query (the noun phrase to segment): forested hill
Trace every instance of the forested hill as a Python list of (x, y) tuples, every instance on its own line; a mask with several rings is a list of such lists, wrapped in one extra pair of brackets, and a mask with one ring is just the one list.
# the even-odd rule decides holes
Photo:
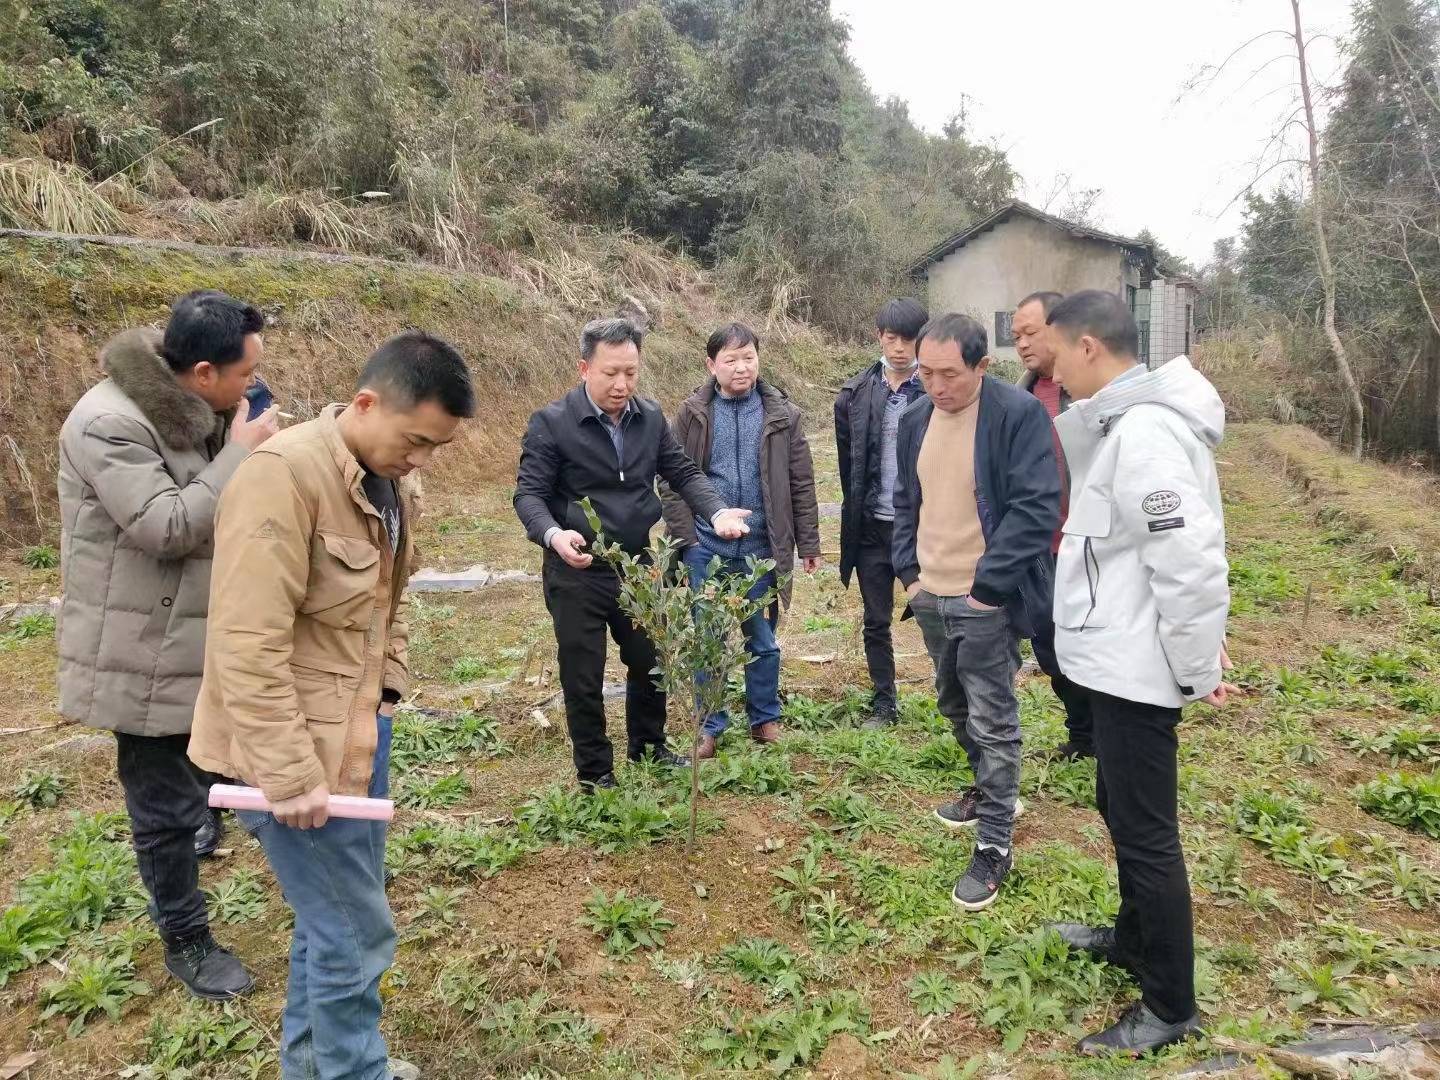
[(878, 101), (846, 53), (847, 29), (819, 0), (0, 0), (0, 225), (169, 236), (216, 243), (308, 243), (366, 253), (422, 258), (535, 283), (578, 263), (607, 270), (593, 240), (598, 233), (632, 232), (713, 270), (719, 285), (768, 316), (805, 320), (846, 335), (862, 329), (877, 301), (898, 285), (907, 259), (1010, 196), (1017, 180), (1003, 152), (970, 136), (959, 117), (938, 136), (920, 131), (901, 100)]

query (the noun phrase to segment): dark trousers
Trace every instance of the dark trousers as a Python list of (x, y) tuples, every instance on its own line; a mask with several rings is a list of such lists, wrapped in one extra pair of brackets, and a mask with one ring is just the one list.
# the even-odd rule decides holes
[(977, 611), (962, 597), (937, 597), (921, 589), (910, 603), (934, 665), (938, 710), (950, 721), (956, 738), (966, 752), (979, 791), (977, 841), (1003, 850), (1011, 846), (1021, 767), (1021, 734), (1014, 682), (1020, 664), (1019, 647), (1005, 608)]
[(1053, 691), (1064, 707), (1066, 725), (1069, 741), (1076, 750), (1093, 754), (1094, 736), (1089, 692), (1071, 681), (1061, 672), (1054, 649), (1054, 624), (1047, 621), (1031, 640), (1037, 664), (1050, 679)]
[(1144, 1003), (1162, 1020), (1174, 1024), (1195, 1015), (1193, 926), (1190, 893), (1178, 827), (1178, 741), (1176, 730), (1181, 710), (1134, 702), (1086, 689), (1091, 704), (1097, 761), (1097, 805), (1110, 833), (1117, 860), (1121, 905), (1116, 924), (1116, 943), (1122, 963), (1138, 977)]
[(576, 771), (581, 780), (595, 780), (613, 770), (613, 750), (606, 732), (603, 685), (608, 633), (614, 638), (627, 671), (626, 714), (629, 758), (641, 758), (648, 748), (663, 749), (666, 700), (652, 673), (657, 663), (654, 648), (647, 635), (630, 621), (619, 605), (619, 578), (608, 566), (576, 571), (547, 551), (543, 571), (543, 593), (553, 621), (558, 648), (559, 672)]
[(116, 732), (117, 770), (124, 794), (140, 876), (150, 898), (149, 914), (164, 938), (177, 939), (205, 929), (208, 925), (206, 904), (198, 883), (198, 859), (194, 850), (195, 832), (205, 818), (212, 775), (196, 767), (186, 755), (190, 735), (142, 736)]
[(878, 712), (894, 712), (896, 705), (896, 677), (892, 633), (895, 581), (892, 550), (893, 523), (866, 516), (862, 521), (861, 543), (855, 569), (863, 605), (863, 643), (869, 675), (873, 686), (873, 707)]

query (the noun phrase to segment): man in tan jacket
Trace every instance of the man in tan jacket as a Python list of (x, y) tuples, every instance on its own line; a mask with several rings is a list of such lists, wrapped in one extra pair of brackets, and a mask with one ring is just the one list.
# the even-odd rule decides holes
[(62, 517), (61, 556), (63, 599), (58, 629), (60, 711), (72, 721), (115, 732), (117, 760), (139, 871), (150, 899), (150, 912), (165, 946), (165, 967), (197, 997), (220, 1000), (246, 993), (254, 983), (237, 958), (216, 943), (209, 929), (205, 899), (199, 888), (197, 856), (218, 841), (218, 829), (207, 813), (208, 778), (192, 766), (185, 756), (202, 667), (216, 502), (238, 466), (278, 428), (274, 409), (250, 420), (245, 395), (262, 353), (263, 318), (255, 307), (211, 289), (178, 298), (164, 332), (141, 328), (123, 331), (100, 351), (107, 377), (78, 400), (61, 429), (58, 485)]
[(393, 959), (395, 932), (384, 889), (384, 823), (328, 817), (329, 795), (387, 796), (392, 709), (409, 689), (404, 587), (411, 569), (418, 491), (411, 476), (475, 409), (471, 379), (461, 356), (445, 341), (411, 330), (386, 341), (368, 360), (351, 403), (329, 406), (317, 419), (281, 433), (241, 466), (220, 502), (205, 667), (190, 748), (191, 757), (200, 767), (241, 777), (264, 792), (273, 809), (236, 815), (261, 845), (295, 915), (288, 994), (282, 1021), (281, 1063), (284, 1080), (386, 1080), (394, 1074), (379, 1030), (381, 977)]

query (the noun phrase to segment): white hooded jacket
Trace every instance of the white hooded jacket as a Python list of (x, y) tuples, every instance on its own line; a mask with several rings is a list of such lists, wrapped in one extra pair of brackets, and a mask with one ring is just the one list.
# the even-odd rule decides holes
[(1117, 379), (1088, 400), (1078, 401), (1055, 420), (1072, 478), (1072, 497), (1057, 563), (1054, 597), (1056, 655), (1064, 675), (1082, 686), (1133, 701), (1174, 708), (1211, 693), (1221, 682), (1220, 654), (1230, 605), (1222, 504), (1213, 453), (1224, 432), (1224, 405), (1211, 384), (1182, 356), (1153, 371), (1136, 370)]

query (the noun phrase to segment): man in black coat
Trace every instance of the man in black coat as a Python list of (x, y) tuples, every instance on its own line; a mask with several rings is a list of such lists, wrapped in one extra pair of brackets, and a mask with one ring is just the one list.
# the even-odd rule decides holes
[(658, 403), (634, 396), (640, 370), (642, 331), (627, 319), (611, 318), (587, 323), (580, 338), (579, 387), (532, 414), (524, 439), (513, 504), (530, 540), (544, 548), (543, 589), (558, 643), (559, 670), (575, 766), (583, 790), (614, 787), (613, 750), (606, 733), (603, 691), (607, 629), (618, 645), (627, 673), (626, 711), (629, 759), (637, 761), (647, 755), (676, 767), (690, 764), (665, 746), (665, 696), (655, 682), (656, 653), (647, 635), (620, 609), (618, 574), (586, 549), (594, 537), (578, 502), (589, 497), (607, 538), (631, 553), (643, 552), (662, 509), (655, 482), (659, 477), (722, 537), (735, 540), (747, 532), (745, 509), (726, 509), (706, 477), (675, 440)]
[(926, 309), (913, 299), (905, 298), (888, 301), (875, 318), (881, 357), (849, 380), (842, 388), (833, 406), (842, 493), (840, 570), (841, 582), (848, 588), (852, 574), (857, 578), (863, 606), (863, 643), (873, 692), (868, 729), (893, 724), (896, 713), (895, 664), (891, 631), (896, 577), (892, 560), (893, 498), (896, 438), (900, 414), (924, 392), (916, 373), (916, 339), (927, 318)]

